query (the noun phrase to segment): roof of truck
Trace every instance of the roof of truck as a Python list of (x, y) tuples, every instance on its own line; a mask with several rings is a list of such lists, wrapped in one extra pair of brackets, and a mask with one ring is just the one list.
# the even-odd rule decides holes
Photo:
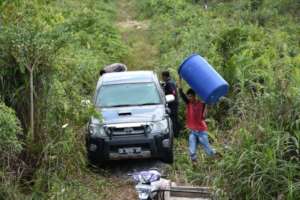
[(125, 72), (118, 72), (106, 73), (102, 75), (100, 79), (104, 85), (109, 84), (129, 83), (148, 82), (153, 82), (154, 78), (154, 72), (152, 71), (127, 71)]

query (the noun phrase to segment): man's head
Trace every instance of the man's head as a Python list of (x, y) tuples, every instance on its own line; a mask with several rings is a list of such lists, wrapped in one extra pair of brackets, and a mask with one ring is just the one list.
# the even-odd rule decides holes
[(162, 74), (162, 78), (165, 82), (166, 81), (170, 78), (170, 74), (169, 71), (163, 71)]
[(190, 87), (190, 89), (188, 89), (187, 93), (187, 97), (189, 101), (193, 101), (192, 102), (196, 100), (196, 95), (194, 91), (194, 89), (193, 91)]

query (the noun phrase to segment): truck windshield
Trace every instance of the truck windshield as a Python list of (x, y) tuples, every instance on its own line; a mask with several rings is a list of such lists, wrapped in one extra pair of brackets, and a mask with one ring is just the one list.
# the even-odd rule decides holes
[(126, 84), (103, 85), (97, 95), (96, 100), (96, 106), (101, 107), (115, 107), (128, 106), (151, 105), (160, 104), (161, 102), (160, 96), (154, 83), (129, 83)]

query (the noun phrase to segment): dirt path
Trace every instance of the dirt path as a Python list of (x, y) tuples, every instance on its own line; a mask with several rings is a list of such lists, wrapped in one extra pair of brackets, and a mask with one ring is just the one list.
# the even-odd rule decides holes
[(158, 160), (151, 159), (149, 160), (134, 160), (114, 161), (107, 164), (104, 168), (99, 168), (91, 170), (94, 171), (94, 176), (100, 175), (99, 179), (104, 177), (108, 182), (112, 183), (113, 187), (105, 189), (107, 195), (106, 198), (108, 200), (122, 199), (123, 200), (132, 200), (137, 199), (136, 190), (135, 192), (134, 183), (128, 175), (130, 173), (137, 171), (147, 170), (153, 168), (159, 169), (159, 170), (163, 175), (166, 170), (167, 165)]
[(151, 35), (152, 33), (150, 29), (150, 21), (146, 20), (142, 20), (142, 21), (137, 18), (135, 4), (134, 6), (135, 1), (119, 0), (118, 3), (118, 20), (117, 25), (121, 31), (122, 37), (125, 42), (129, 48), (129, 53), (122, 61), (128, 66), (130, 70), (139, 70), (143, 69), (143, 70), (147, 69), (151, 70), (158, 65), (159, 52), (157, 47), (151, 42)]
[[(121, 61), (128, 66), (129, 70), (149, 69), (150, 70), (154, 68), (158, 61), (158, 51), (156, 47), (152, 45), (148, 35), (150, 34), (149, 27), (149, 21), (140, 21), (136, 19), (136, 11), (134, 7), (134, 1), (122, 0), (118, 0), (118, 18), (117, 25), (122, 34), (122, 38), (129, 48), (129, 54)], [(103, 168), (101, 169), (95, 169), (95, 177), (98, 174), (105, 177), (110, 182), (115, 186), (109, 189), (106, 199), (111, 200), (119, 199), (124, 200), (133, 200), (137, 198), (133, 183), (128, 175), (130, 172), (146, 170), (153, 168), (157, 168), (163, 173), (166, 169), (167, 165), (158, 160), (151, 159), (153, 160), (131, 160), (112, 162)]]

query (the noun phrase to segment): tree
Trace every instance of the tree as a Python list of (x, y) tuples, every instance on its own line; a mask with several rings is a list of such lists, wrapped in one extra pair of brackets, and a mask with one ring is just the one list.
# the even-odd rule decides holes
[[(0, 79), (1, 77), (0, 89), (4, 99), (8, 104), (13, 106), (17, 111), (24, 111), (22, 113), (27, 113), (25, 116), (20, 118), (25, 129), (27, 128), (31, 131), (33, 139), (35, 139), (35, 117), (34, 100), (38, 98), (42, 101), (41, 98), (45, 97), (45, 92), (49, 86), (49, 80), (54, 70), (53, 61), (57, 53), (64, 43), (64, 39), (61, 38), (58, 30), (54, 30), (50, 32), (44, 31), (42, 27), (36, 24), (27, 22), (20, 24), (14, 24), (2, 27), (4, 28), (0, 35)], [(28, 126), (28, 109), (24, 108), (24, 105), (30, 105), (30, 126)], [(26, 90), (28, 94), (24, 94)]]

